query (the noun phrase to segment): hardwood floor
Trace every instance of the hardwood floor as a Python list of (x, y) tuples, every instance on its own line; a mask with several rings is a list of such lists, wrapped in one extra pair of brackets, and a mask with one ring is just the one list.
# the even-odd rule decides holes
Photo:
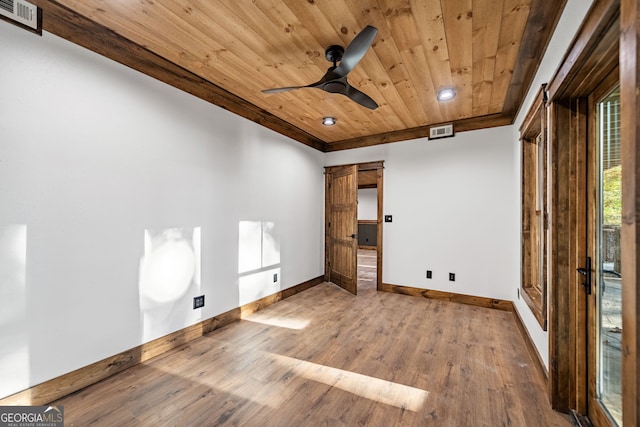
[(55, 402), (65, 407), (65, 421), (67, 426), (112, 425), (171, 426), (176, 425), (309, 426), (571, 426), (569, 418), (551, 410), (543, 386), (510, 312), (376, 291), (374, 281), (362, 279), (356, 297), (332, 284), (324, 283), (253, 314), (241, 321), (213, 332), (182, 347), (139, 365)]
[(376, 272), (376, 250), (364, 249), (358, 249), (357, 258), (357, 282), (358, 290), (367, 289), (376, 289), (376, 281), (377, 277)]

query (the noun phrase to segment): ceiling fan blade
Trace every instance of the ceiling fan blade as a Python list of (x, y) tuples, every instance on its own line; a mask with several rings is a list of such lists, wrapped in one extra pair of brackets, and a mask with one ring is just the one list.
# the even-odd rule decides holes
[(303, 88), (308, 86), (292, 86), (290, 87), (286, 87), (274, 88), (262, 90), (262, 93), (268, 94), (284, 92), (298, 89)]
[(262, 93), (268, 94), (284, 92), (304, 88), (321, 88), (324, 83), (330, 80), (332, 76), (331, 72), (332, 68), (330, 68), (321, 79), (317, 82), (302, 86), (295, 86), (275, 88), (268, 89), (262, 90)]
[(367, 25), (352, 41), (347, 47), (338, 66), (334, 71), (335, 74), (340, 77), (346, 76), (359, 62), (366, 53), (373, 42), (378, 30), (374, 26)]
[(369, 96), (350, 85), (349, 85), (344, 93), (345, 95), (361, 105), (372, 110), (378, 109), (378, 104)]

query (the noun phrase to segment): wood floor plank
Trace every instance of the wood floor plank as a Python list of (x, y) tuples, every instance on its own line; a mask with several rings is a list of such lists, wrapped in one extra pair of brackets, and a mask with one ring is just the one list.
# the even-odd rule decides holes
[(374, 279), (358, 282), (358, 296), (354, 296), (331, 284), (321, 284), (248, 316), (243, 320), (212, 332), (184, 346), (122, 372), (55, 402), (64, 407), (67, 426), (156, 425), (329, 426), (460, 426), (464, 425), (571, 426), (569, 418), (550, 409), (544, 386), (510, 312), (376, 291)]

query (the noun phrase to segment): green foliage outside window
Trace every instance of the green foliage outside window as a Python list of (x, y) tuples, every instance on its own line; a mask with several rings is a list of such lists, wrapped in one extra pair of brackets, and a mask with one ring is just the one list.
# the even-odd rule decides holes
[(607, 225), (621, 225), (621, 171), (621, 166), (619, 165), (604, 171), (603, 182), (603, 223)]

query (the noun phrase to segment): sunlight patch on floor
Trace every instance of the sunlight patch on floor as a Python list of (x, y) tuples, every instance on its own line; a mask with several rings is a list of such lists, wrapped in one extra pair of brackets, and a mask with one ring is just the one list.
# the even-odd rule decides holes
[[(280, 394), (273, 394), (273, 387), (277, 386), (277, 381), (269, 380), (282, 375), (275, 365), (269, 363), (270, 353), (260, 351), (237, 354), (232, 347), (219, 357), (225, 359), (224, 366), (237, 365), (244, 366), (258, 365), (262, 367), (261, 374), (264, 378), (257, 378), (252, 375), (245, 376), (242, 369), (236, 370), (232, 368), (228, 370), (224, 369), (194, 368), (194, 375), (188, 375), (180, 374), (184, 368), (184, 361), (177, 360), (174, 365), (157, 364), (152, 367), (156, 370), (176, 378), (176, 384), (182, 384), (185, 389), (193, 387), (201, 387), (232, 396), (237, 399), (247, 401), (276, 410), (291, 396), (284, 391)], [(222, 341), (212, 345), (223, 344)], [(229, 361), (228, 357), (232, 357), (233, 361)]]
[(307, 379), (328, 385), (376, 402), (416, 412), (421, 409), (428, 396), (429, 392), (424, 390), (361, 374), (318, 364), (298, 359), (280, 355), (274, 355), (278, 363), (287, 367), (297, 374)]
[(308, 319), (274, 316), (266, 314), (259, 313), (255, 313), (250, 316), (242, 320), (244, 320), (257, 323), (284, 328), (296, 330), (301, 330), (306, 328), (310, 323), (310, 319)]

